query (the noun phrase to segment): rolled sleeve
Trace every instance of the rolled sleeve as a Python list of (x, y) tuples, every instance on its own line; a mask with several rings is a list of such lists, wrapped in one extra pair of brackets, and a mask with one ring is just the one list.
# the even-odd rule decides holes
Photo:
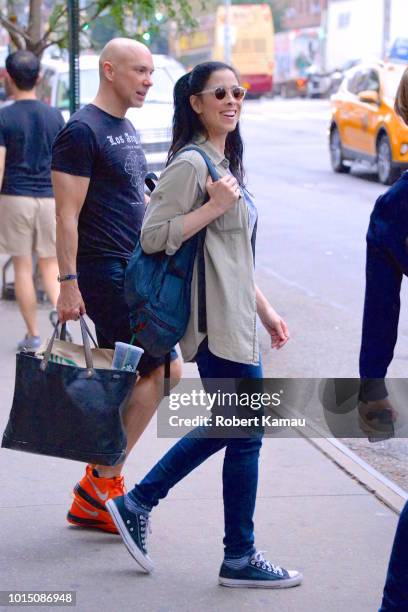
[(183, 242), (183, 233), (184, 215), (189, 213), (195, 206), (201, 192), (196, 169), (192, 162), (180, 156), (165, 169), (161, 176), (156, 188), (152, 194), (151, 198), (146, 210), (141, 232), (141, 246), (146, 253), (165, 251), (167, 255), (172, 255), (179, 249)]

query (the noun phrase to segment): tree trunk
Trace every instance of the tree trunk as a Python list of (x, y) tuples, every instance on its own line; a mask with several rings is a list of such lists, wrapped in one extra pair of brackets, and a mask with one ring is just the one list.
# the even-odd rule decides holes
[(29, 38), (27, 41), (27, 48), (37, 54), (40, 52), (39, 46), (42, 34), (42, 0), (30, 0), (29, 7), (29, 22), (27, 32)]

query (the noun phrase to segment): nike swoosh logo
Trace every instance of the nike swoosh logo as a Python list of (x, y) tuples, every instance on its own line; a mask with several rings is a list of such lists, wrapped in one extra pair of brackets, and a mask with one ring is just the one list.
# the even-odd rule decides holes
[(109, 492), (105, 493), (101, 492), (100, 490), (90, 478), (88, 476), (88, 480), (92, 486), (95, 491), (95, 492), (101, 501), (106, 502), (109, 496)]
[(88, 509), (83, 506), (76, 500), (75, 501), (75, 502), (81, 509), (83, 511), (90, 515), (90, 516), (97, 517), (99, 513), (97, 512), (99, 511), (93, 511)]

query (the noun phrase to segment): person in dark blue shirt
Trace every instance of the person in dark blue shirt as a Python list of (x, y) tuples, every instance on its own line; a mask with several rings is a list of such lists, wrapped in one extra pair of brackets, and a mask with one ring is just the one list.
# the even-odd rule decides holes
[(57, 279), (58, 270), (55, 243), (55, 205), (51, 181), (51, 150), (53, 141), (64, 123), (61, 113), (36, 99), (35, 86), (39, 76), (40, 62), (34, 54), (28, 51), (18, 51), (9, 55), (6, 60), (6, 80), (8, 92), (12, 95), (14, 102), (0, 110), (0, 252), (12, 256), (14, 271), (16, 297), (27, 328), (26, 336), (18, 345), (19, 349), (37, 349), (40, 345), (36, 311), (36, 294), (33, 282), (32, 258), (33, 252), (37, 256), (44, 287), (54, 308), (59, 294)]
[[(395, 411), (387, 399), (387, 391), (384, 380), (389, 366), (392, 360), (397, 339), (400, 308), (400, 290), (403, 277), (408, 275), (408, 172), (405, 172), (389, 190), (378, 198), (371, 216), (367, 236), (366, 285), (362, 339), (360, 355), (360, 375), (362, 382), (360, 395), (363, 412), (388, 411), (392, 420), (396, 417)], [(380, 612), (402, 612), (408, 610), (408, 502), (401, 513), (391, 554)], [(405, 123), (408, 124), (408, 69), (402, 77), (396, 96), (395, 110)]]
[(360, 377), (366, 379), (383, 379), (392, 360), (397, 339), (400, 304), (400, 290), (403, 276), (408, 274), (408, 172), (405, 172), (397, 182), (385, 193), (378, 198), (371, 216), (367, 236), (366, 286), (362, 338), (360, 357)]
[(382, 604), (379, 612), (406, 612), (408, 609), (408, 500), (401, 513), (398, 524), (391, 553), (384, 590)]

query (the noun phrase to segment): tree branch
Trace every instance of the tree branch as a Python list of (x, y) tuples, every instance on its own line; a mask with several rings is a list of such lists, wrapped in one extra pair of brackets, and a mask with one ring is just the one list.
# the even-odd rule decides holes
[(59, 39), (55, 40), (51, 40), (43, 46), (42, 44), (41, 47), (41, 52), (42, 52), (49, 47), (55, 44), (58, 45), (59, 45), (65, 42), (66, 38), (66, 34), (65, 36)]
[(31, 40), (30, 36), (28, 35), (26, 31), (21, 28), (13, 23), (3, 16), (1, 12), (0, 13), (0, 24), (2, 24), (5, 29), (10, 33), (11, 32), (18, 35), (22, 37), (26, 40)]
[[(53, 21), (53, 27), (48, 27), (41, 39), (41, 43), (45, 43), (51, 34), (56, 31), (56, 27), (61, 18), (67, 14), (68, 10), (66, 3), (56, 15)], [(104, 0), (102, 3), (100, 0), (96, 0), (85, 7), (79, 10), (81, 14), (87, 14), (89, 10), (95, 7), (99, 7), (95, 14), (92, 15), (92, 20), (99, 16), (101, 12), (107, 8), (110, 4), (110, 0)], [(58, 40), (46, 45), (44, 49), (53, 44), (58, 44), (62, 41)]]
[(89, 13), (87, 12), (94, 7), (98, 7), (97, 11), (92, 15), (92, 19), (94, 19), (100, 15), (106, 8), (108, 8), (112, 1), (108, 0), (95, 0), (81, 10), (81, 12)]
[(54, 32), (59, 21), (67, 12), (68, 10), (67, 5), (64, 5), (59, 12), (55, 17), (53, 21), (53, 27), (48, 26), (42, 38), (42, 41), (44, 41)]

